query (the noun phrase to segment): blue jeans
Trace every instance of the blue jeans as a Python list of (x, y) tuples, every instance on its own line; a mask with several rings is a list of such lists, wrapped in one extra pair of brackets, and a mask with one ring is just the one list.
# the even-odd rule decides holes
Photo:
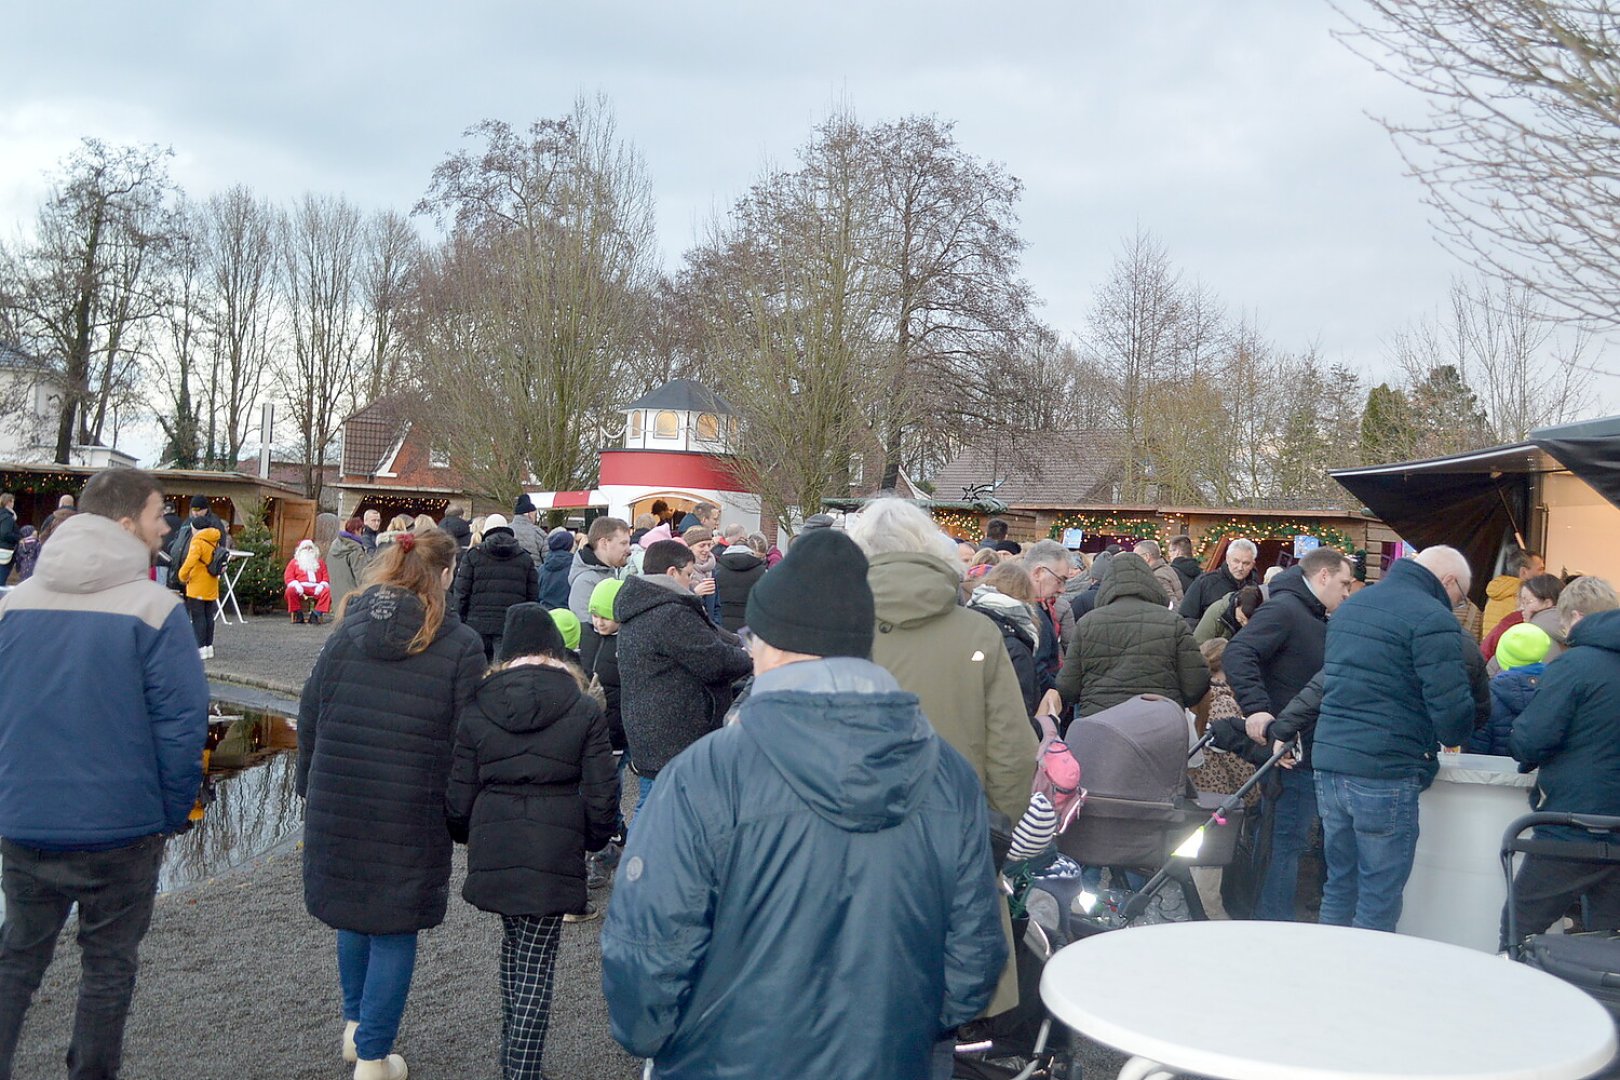
[(1396, 779), (1359, 777), (1317, 770), (1314, 778), (1323, 826), (1327, 876), (1320, 913), (1322, 924), (1395, 932), (1401, 912), (1403, 891), (1412, 867), (1419, 830), (1418, 806), (1422, 785), (1417, 776)]
[(637, 776), (639, 790), (638, 797), (633, 814), (633, 819), (639, 817), (652, 789), (654, 779), (643, 776)]
[(1282, 788), (1275, 798), (1268, 795), (1263, 803), (1263, 813), (1269, 815), (1270, 843), (1269, 857), (1255, 902), (1254, 919), (1294, 922), (1300, 858), (1309, 840), (1311, 826), (1317, 815), (1317, 798), (1312, 772), (1304, 768), (1284, 769), (1279, 767), (1277, 772)]
[(404, 1009), (414, 970), (417, 947), (417, 934), (371, 935), (339, 930), (337, 934), (338, 963), (345, 1021), (357, 1021), (359, 1025), (355, 1039), (358, 1056), (365, 1061), (385, 1059), (392, 1050)]

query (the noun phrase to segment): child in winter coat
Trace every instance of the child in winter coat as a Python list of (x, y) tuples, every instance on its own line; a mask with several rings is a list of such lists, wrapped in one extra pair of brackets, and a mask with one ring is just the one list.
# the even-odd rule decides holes
[(1512, 757), (1510, 742), (1513, 725), (1538, 691), (1546, 666), (1545, 659), (1553, 644), (1550, 635), (1534, 623), (1520, 623), (1505, 630), (1498, 642), (1495, 659), (1503, 670), (1490, 679), (1491, 714), (1489, 722), (1476, 730), (1463, 749), (1470, 753)]
[(614, 762), (606, 724), (596, 703), (587, 695), (578, 669), (553, 655), (555, 624), (543, 617), (524, 624), (543, 632), (529, 635), (509, 618), (502, 643), (504, 661), (484, 678), (462, 716), (457, 733), (446, 803), (451, 836), (468, 846), (468, 872), (462, 896), (475, 907), (501, 915), (503, 927), (500, 967), (503, 1014), (501, 1058), (504, 1080), (543, 1080), (542, 1059), (553, 992), (553, 970), (563, 917), (587, 910), (585, 854), (603, 848), (613, 832), (616, 813)]

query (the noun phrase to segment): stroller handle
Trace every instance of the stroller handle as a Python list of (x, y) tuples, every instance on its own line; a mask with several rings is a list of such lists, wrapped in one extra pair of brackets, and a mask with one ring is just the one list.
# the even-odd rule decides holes
[(1611, 850), (1610, 845), (1595, 838), (1591, 844), (1574, 841), (1541, 841), (1520, 839), (1523, 833), (1540, 826), (1559, 826), (1580, 828), (1596, 833), (1620, 834), (1620, 816), (1562, 812), (1533, 812), (1514, 819), (1506, 828), (1501, 844), (1500, 859), (1506, 881), (1505, 926), (1508, 955), (1516, 960), (1522, 958), (1524, 943), (1520, 938), (1516, 914), (1513, 859), (1516, 853), (1530, 853), (1587, 862), (1620, 863), (1620, 849)]

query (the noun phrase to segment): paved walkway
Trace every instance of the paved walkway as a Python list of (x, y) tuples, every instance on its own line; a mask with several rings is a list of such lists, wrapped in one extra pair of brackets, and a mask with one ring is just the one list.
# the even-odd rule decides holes
[[(126, 1042), (124, 1080), (337, 1080), (350, 1074), (337, 1054), (341, 1023), (333, 934), (305, 913), (297, 841), (196, 887), (160, 897), (142, 952), (142, 970)], [(465, 870), (464, 849), (458, 848), (447, 919), (421, 939), (418, 967), (397, 1046), (419, 1080), (465, 1080), (499, 1076), (498, 918), (478, 911), (458, 898)], [(546, 1056), (547, 1071), (560, 1080), (636, 1080), (640, 1065), (612, 1041), (602, 993), (597, 921), (564, 927), (557, 963), (557, 990)], [(217, 694), (256, 709), (290, 708), (331, 628), (291, 625), (286, 619), (265, 617), (218, 629), (215, 659), (206, 664)], [(28, 1019), (14, 1069), (17, 1077), (60, 1077), (76, 992), (79, 953), (68, 931)], [(1105, 1080), (1117, 1073), (1122, 1057), (1093, 1043), (1083, 1053), (1088, 1079)]]

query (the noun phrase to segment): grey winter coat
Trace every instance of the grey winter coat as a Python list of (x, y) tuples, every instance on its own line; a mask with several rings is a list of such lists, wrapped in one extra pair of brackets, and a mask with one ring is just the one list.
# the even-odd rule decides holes
[(598, 560), (592, 547), (588, 544), (574, 553), (572, 564), (568, 574), (569, 590), (567, 607), (586, 628), (590, 626), (589, 600), (592, 592), (600, 582), (619, 576), (619, 572)]
[(547, 552), (547, 532), (524, 515), (515, 515), (510, 524), (519, 545), (529, 557), (534, 566), (539, 567), (543, 562)]
[(358, 538), (347, 532), (341, 532), (331, 543), (327, 556), (327, 565), (334, 613), (338, 610), (343, 598), (358, 588), (370, 554)]
[(1186, 620), (1169, 608), (1167, 595), (1143, 559), (1128, 553), (1115, 556), (1099, 593), (1096, 608), (1076, 624), (1073, 641), (1058, 679), (1058, 690), (1066, 702), (1076, 703), (1079, 715), (1089, 716), (1141, 694), (1157, 694), (1190, 708), (1208, 691), (1209, 674)]
[(631, 761), (639, 775), (653, 777), (686, 747), (720, 726), (733, 701), (732, 684), (753, 671), (748, 652), (721, 639), (721, 631), (708, 620), (701, 600), (666, 576), (627, 578), (615, 599), (614, 616), (621, 625), (616, 648), (621, 687), (621, 711)]

